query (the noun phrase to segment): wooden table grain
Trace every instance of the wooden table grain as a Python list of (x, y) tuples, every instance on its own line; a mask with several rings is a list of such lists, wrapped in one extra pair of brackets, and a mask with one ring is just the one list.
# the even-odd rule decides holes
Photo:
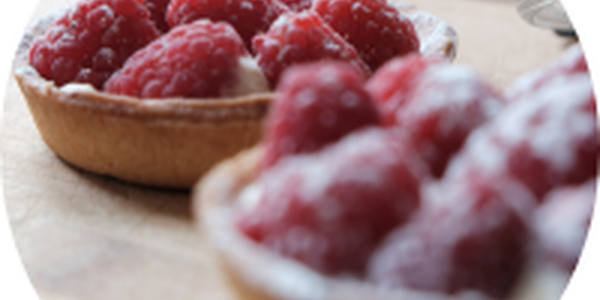
[[(4, 186), (6, 207), (16, 244), (29, 277), (40, 298), (44, 300), (196, 299), (227, 300), (234, 299), (210, 258), (203, 237), (194, 227), (190, 209), (189, 191), (176, 192), (141, 187), (94, 175), (74, 168), (60, 160), (46, 147), (36, 129), (18, 87), (11, 78), (5, 98), (4, 130), (1, 143), (4, 156)], [(516, 14), (514, 1), (468, 0), (411, 0), (407, 1), (444, 19), (456, 29), (459, 39), (457, 63), (470, 65), (499, 89), (505, 88), (519, 75), (542, 66), (558, 57), (572, 41), (557, 37), (552, 32), (528, 26)], [(33, 20), (48, 12), (76, 0), (42, 0), (34, 13)]]

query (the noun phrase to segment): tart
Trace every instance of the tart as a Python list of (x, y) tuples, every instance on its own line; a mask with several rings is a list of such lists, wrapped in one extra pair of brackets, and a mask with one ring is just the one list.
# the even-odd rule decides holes
[[(232, 290), (243, 300), (321, 300), (354, 299), (390, 300), (405, 299), (423, 300), (452, 299), (491, 299), (476, 293), (467, 293), (451, 296), (408, 289), (386, 290), (361, 281), (350, 279), (342, 279), (324, 276), (308, 268), (302, 264), (283, 257), (257, 244), (242, 234), (233, 221), (236, 211), (236, 203), (246, 187), (252, 183), (258, 176), (264, 149), (259, 147), (244, 151), (214, 168), (195, 188), (193, 212), (195, 216), (197, 229), (208, 239), (213, 255)], [(511, 300), (548, 300), (559, 299), (569, 280), (569, 275), (534, 261), (523, 276)]]
[[(356, 97), (350, 108), (343, 106), (348, 92), (361, 84), (347, 78), (351, 71), (342, 66), (323, 63), (290, 68), (284, 75), (267, 122), (265, 137), (259, 145), (221, 163), (196, 184), (193, 195), (193, 211), (198, 229), (205, 235), (224, 274), (241, 299), (300, 300), (367, 299), (520, 299), (545, 300), (558, 299), (576, 265), (590, 221), (597, 180), (596, 166), (600, 146), (591, 80), (580, 47), (574, 47), (557, 62), (542, 70), (525, 75), (503, 94), (495, 93), (461, 67), (430, 58), (404, 57), (388, 62), (363, 85), (372, 99)], [(452, 116), (441, 121), (442, 132), (457, 134), (453, 127), (469, 129), (458, 150), (447, 146), (453, 139), (438, 140), (431, 124), (440, 116)], [(370, 100), (378, 109), (381, 119), (368, 118), (359, 125), (352, 124), (347, 109), (369, 113), (366, 104)], [(302, 119), (282, 123), (277, 114), (291, 115), (290, 109)], [(435, 152), (447, 153), (451, 159), (440, 169)], [(338, 100), (341, 105), (322, 104), (319, 94)], [(336, 112), (333, 123), (323, 122), (323, 116), (332, 111)], [(298, 97), (307, 91), (320, 102)], [(428, 140), (429, 153), (419, 149), (424, 140)], [(331, 78), (326, 82), (319, 80), (324, 69)], [(546, 143), (562, 146), (549, 152)], [(338, 97), (331, 91), (340, 86)], [(412, 129), (407, 120), (419, 125)]]
[(276, 300), (304, 300), (371, 299), (375, 300), (394, 299), (447, 299), (442, 296), (420, 292), (404, 290), (399, 293), (391, 293), (368, 284), (355, 280), (336, 279), (321, 275), (296, 262), (282, 257), (253, 242), (240, 232), (233, 222), (235, 210), (235, 200), (239, 198), (245, 187), (255, 180), (264, 154), (264, 149), (258, 147), (246, 151), (219, 165), (196, 187), (194, 198), (194, 211), (199, 229), (206, 234), (221, 269), (240, 299), (255, 300), (261, 299)]
[[(206, 172), (218, 162), (256, 144), (261, 137), (264, 119), (273, 96), (270, 90), (228, 97), (194, 98), (140, 99), (135, 96), (115, 95), (97, 89), (88, 84), (70, 83), (59, 86), (52, 81), (44, 78), (30, 64), (28, 54), (36, 39), (45, 34), (52, 22), (65, 14), (64, 10), (37, 21), (26, 33), (19, 46), (14, 62), (14, 75), (21, 89), (44, 143), (64, 161), (76, 167), (98, 174), (105, 175), (129, 182), (145, 185), (170, 188), (189, 188)], [(451, 27), (436, 16), (393, 2), (412, 19), (422, 45), (421, 52), (425, 55), (440, 55), (452, 60), (456, 53), (457, 36)], [(251, 75), (245, 79), (249, 85), (258, 80)]]

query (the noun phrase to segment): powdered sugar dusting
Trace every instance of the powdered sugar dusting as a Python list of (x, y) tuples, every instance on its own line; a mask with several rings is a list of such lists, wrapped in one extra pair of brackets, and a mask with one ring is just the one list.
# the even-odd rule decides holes
[[(394, 125), (407, 131), (420, 151), (427, 161), (434, 176), (438, 177), (442, 176), (448, 161), (461, 147), (471, 132), (495, 117), (504, 108), (504, 101), (501, 96), (486, 83), (473, 69), (440, 61), (426, 60), (419, 57), (404, 60), (405, 64), (398, 65), (397, 74), (408, 74), (398, 78), (386, 79), (381, 73), (372, 80), (391, 81), (391, 90), (396, 89), (384, 110), (384, 114), (394, 114)], [(394, 86), (393, 82), (401, 82)]]
[[(302, 172), (302, 188), (300, 189), (301, 197), (305, 201), (313, 201), (326, 197), (329, 188), (336, 184), (342, 185), (351, 184), (356, 184), (372, 186), (378, 186), (386, 182), (386, 173), (379, 171), (386, 166), (395, 164), (398, 160), (394, 152), (388, 150), (390, 146), (386, 143), (383, 131), (371, 130), (354, 134), (327, 148), (316, 157), (306, 155), (285, 158), (274, 167), (279, 170), (273, 171), (283, 177), (288, 175), (281, 175), (281, 171), (288, 172)], [(348, 168), (357, 168), (352, 162), (360, 163), (363, 167), (359, 167), (360, 172), (342, 171)], [(372, 157), (368, 165), (363, 165), (367, 162), (361, 157)], [(266, 180), (277, 182), (277, 178), (271, 178)], [(319, 161), (327, 161), (326, 165)]]
[(285, 14), (281, 14), (271, 25), (271, 29), (269, 30), (275, 30), (283, 28), (290, 22), (292, 14), (287, 13), (283, 13)]
[(528, 99), (531, 93), (543, 86), (547, 86), (551, 85), (550, 81), (555, 81), (554, 84), (565, 81), (573, 72), (586, 72), (587, 68), (581, 47), (577, 45), (572, 47), (556, 61), (544, 68), (529, 73), (522, 76), (506, 90), (506, 97), (512, 101), (515, 102)]
[(253, 10), (254, 8), (254, 4), (253, 6), (252, 2), (248, 1), (241, 1), (241, 8), (248, 10)]
[(450, 163), (446, 172), (446, 178), (459, 178), (464, 179), (470, 176), (482, 176), (491, 177), (505, 172), (507, 167), (508, 157), (506, 150), (495, 142), (487, 127), (475, 131), (468, 139), (463, 147), (463, 149)]
[(481, 104), (482, 112), (485, 118), (489, 118), (497, 114), (502, 107), (501, 101), (490, 92), (491, 89), (475, 71), (467, 67), (447, 64), (439, 64), (428, 68), (422, 76), (423, 80), (421, 84), (422, 88), (418, 92), (420, 98), (427, 99), (427, 101), (419, 101), (424, 105), (419, 105), (419, 109), (415, 113), (434, 111), (443, 107), (447, 107), (449, 102), (463, 109), (468, 106)]
[[(541, 197), (555, 185), (580, 182), (589, 176), (594, 176), (596, 170), (595, 161), (598, 150), (597, 132), (598, 128), (594, 106), (594, 97), (589, 73), (582, 70), (554, 69), (550, 68), (550, 73), (537, 77), (544, 79), (537, 82), (534, 88), (519, 95), (518, 101), (513, 100), (495, 119), (472, 134), (461, 154), (451, 164), (448, 171), (448, 176), (453, 177), (476, 176), (487, 175), (500, 178), (513, 177), (525, 184), (536, 196)], [(534, 82), (531, 76), (526, 75), (514, 85), (521, 85), (523, 81)]]
[[(264, 172), (256, 183), (263, 186), (262, 197), (258, 203), (244, 206), (254, 208), (244, 213), (239, 224), (248, 235), (275, 252), (296, 259), (325, 274), (357, 276), (364, 267), (369, 255), (380, 239), (396, 225), (406, 221), (419, 204), (419, 180), (400, 147), (385, 130), (373, 128), (356, 132), (316, 153), (286, 156)], [(245, 195), (258, 195), (250, 190)]]
[(596, 185), (595, 180), (591, 180), (586, 183), (579, 185), (571, 186), (567, 186), (555, 189), (545, 197), (545, 201), (541, 207), (537, 210), (533, 216), (533, 227), (542, 251), (551, 258), (557, 259), (556, 263), (559, 265), (563, 264), (569, 271), (574, 268), (585, 242), (588, 227), (591, 220), (596, 191)]
[[(512, 106), (495, 124), (498, 134), (510, 145), (515, 145), (526, 142), (530, 144), (536, 156), (550, 162), (552, 167), (557, 170), (564, 170), (573, 165), (576, 153), (574, 147), (578, 146), (578, 141), (593, 134), (596, 126), (595, 116), (586, 111), (585, 107), (593, 97), (589, 75), (583, 73), (574, 76), (557, 78), (555, 83), (550, 84), (545, 88), (529, 95), (528, 99)], [(534, 119), (542, 119), (535, 122)]]
[[(283, 157), (260, 181), (272, 195), (286, 192), (286, 184), (281, 184), (281, 179), (292, 180), (296, 183), (301, 201), (320, 201), (324, 198), (329, 197), (329, 193), (338, 186), (355, 186), (370, 187), (376, 190), (380, 187), (389, 183), (391, 169), (401, 167), (401, 159), (394, 143), (388, 140), (393, 137), (388, 132), (377, 129), (365, 129), (351, 135), (315, 154), (298, 155)], [(268, 198), (275, 199), (280, 197), (274, 196)]]

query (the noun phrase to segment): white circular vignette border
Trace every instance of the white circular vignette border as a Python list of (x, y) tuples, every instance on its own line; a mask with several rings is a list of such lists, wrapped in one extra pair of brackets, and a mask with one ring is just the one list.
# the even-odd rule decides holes
[[(600, 209), (598, 191), (596, 190), (596, 201), (590, 230), (577, 267), (562, 297), (563, 300), (597, 299), (600, 294), (600, 285), (598, 281), (600, 277)], [(562, 0), (562, 3), (577, 32), (586, 57), (587, 62), (590, 68), (596, 95), (600, 95), (600, 36), (597, 31), (600, 30), (600, 20), (597, 15), (599, 6), (590, 2), (589, 0)], [(599, 104), (597, 96), (596, 98), (597, 109)], [(596, 186), (598, 188), (598, 180)]]
[[(4, 152), (0, 156), (0, 278), (1, 285), (0, 292), (0, 299), (30, 300), (39, 299), (28, 278), (17, 251), (16, 246), (12, 237), (12, 232), (9, 226), (4, 198), (4, 185), (3, 181), (4, 175), (3, 169), (4, 165)], [(6, 91), (11, 73), (12, 59), (17, 48), (18, 43), (33, 13), (34, 9), (40, 0), (17, 0), (19, 1), (3, 2), (4, 9), (0, 10), (0, 30), (2, 43), (0, 50), (0, 132), (4, 133), (4, 110)], [(5, 135), (0, 135), (0, 150), (1, 148), (1, 138)]]
[[(4, 202), (3, 179), (3, 172), (0, 172), (0, 280), (2, 288), (0, 288), (0, 299), (21, 299), (28, 300), (39, 299), (29, 281), (17, 252), (7, 218)], [(19, 0), (4, 4), (8, 9), (0, 10), (0, 30), (2, 41), (0, 49), (0, 93), (2, 97), (0, 103), (0, 130), (4, 130), (4, 99), (12, 62), (12, 58), (21, 35), (32, 14), (34, 9), (40, 0)], [(590, 299), (590, 295), (600, 295), (600, 285), (597, 280), (600, 276), (600, 219), (600, 205), (595, 205), (594, 216), (589, 234), (580, 262), (564, 295), (563, 300), (569, 300)], [(563, 4), (567, 11), (578, 33), (592, 73), (595, 91), (600, 92), (600, 35), (595, 31), (600, 30), (600, 20), (597, 16), (597, 7), (588, 0), (563, 0)], [(4, 165), (3, 154), (0, 158), (0, 166)]]

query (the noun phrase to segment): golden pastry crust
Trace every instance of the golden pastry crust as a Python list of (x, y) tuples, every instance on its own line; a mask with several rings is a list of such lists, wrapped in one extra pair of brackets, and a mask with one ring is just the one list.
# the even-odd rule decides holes
[[(28, 53), (35, 39), (43, 34), (53, 20), (64, 14), (65, 10), (40, 20), (26, 32), (19, 47), (14, 63), (14, 75), (24, 95), (36, 125), (45, 143), (63, 160), (77, 167), (99, 174), (111, 176), (126, 181), (146, 185), (171, 188), (190, 188), (206, 172), (218, 162), (256, 144), (260, 139), (264, 120), (269, 104), (273, 97), (273, 93), (260, 93), (231, 98), (209, 99), (179, 99), (141, 100), (133, 97), (118, 96), (98, 91), (86, 84), (68, 84), (60, 87), (41, 77), (28, 62)], [(422, 44), (422, 54), (427, 55), (440, 55), (452, 60), (456, 52), (456, 34), (446, 23), (432, 16), (407, 7), (402, 7), (414, 21)]]

